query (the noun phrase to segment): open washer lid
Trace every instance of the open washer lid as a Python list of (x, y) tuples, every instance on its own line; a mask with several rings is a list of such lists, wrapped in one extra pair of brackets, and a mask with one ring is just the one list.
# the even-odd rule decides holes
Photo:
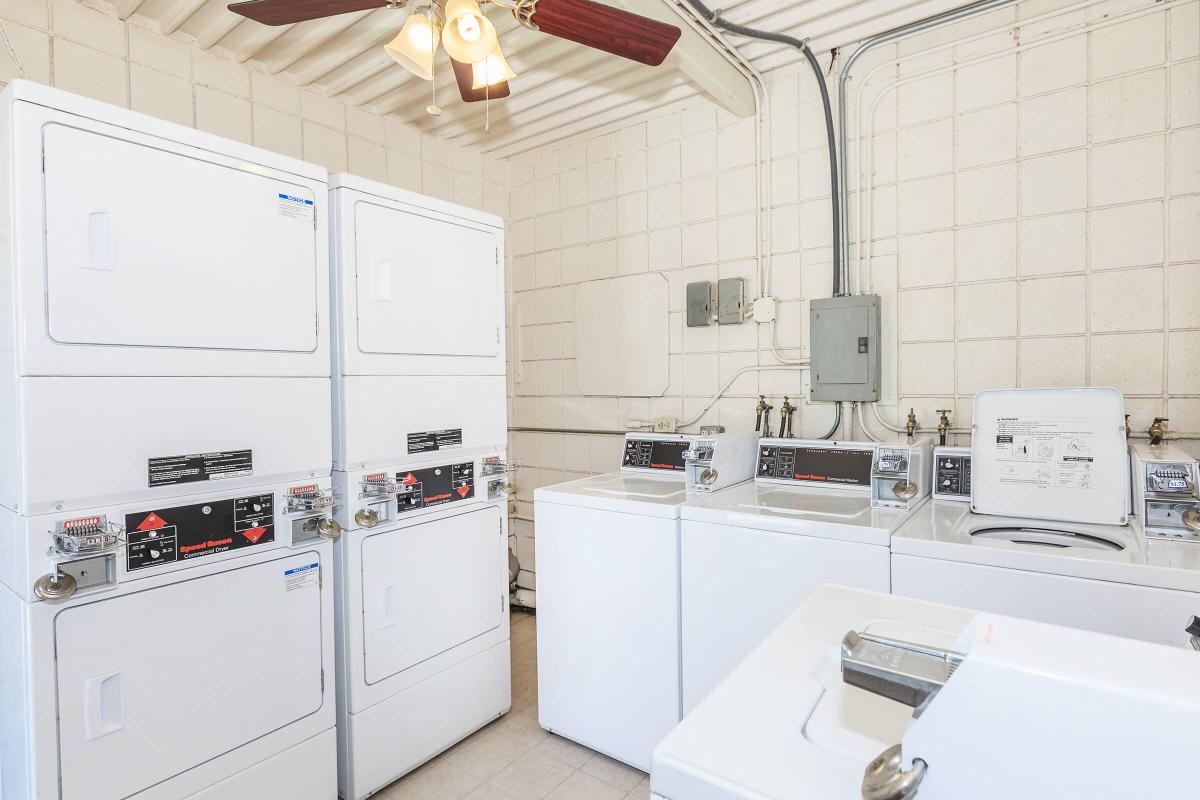
[(974, 399), (972, 449), (972, 508), (976, 513), (1106, 525), (1126, 525), (1129, 518), (1129, 462), (1125, 435), (1123, 397), (1116, 390), (1103, 388), (996, 390), (979, 392)]

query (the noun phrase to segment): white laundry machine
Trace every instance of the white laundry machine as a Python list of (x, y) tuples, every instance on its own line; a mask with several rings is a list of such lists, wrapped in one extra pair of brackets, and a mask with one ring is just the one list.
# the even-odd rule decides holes
[(889, 542), (892, 534), (925, 501), (929, 492), (929, 440), (892, 444), (771, 438), (760, 440), (755, 480), (715, 495), (690, 497), (681, 509), (680, 584), (683, 713), (689, 713), (767, 634), (821, 584), (832, 582), (885, 592), (890, 588)]
[[(626, 434), (620, 471), (535, 490), (536, 554), (538, 569), (538, 677), (539, 721), (542, 727), (646, 771), (654, 745), (681, 719), (679, 669), (679, 513), (687, 493), (685, 479), (689, 461), (719, 464), (720, 481), (744, 481), (752, 475), (754, 452), (743, 445), (758, 434), (723, 434), (715, 437), (674, 434)], [(725, 457), (724, 449), (743, 454), (741, 459)], [(716, 498), (733, 488), (704, 495)]]
[(169, 498), (329, 476), (331, 455), (328, 245), (325, 206), (328, 176), (321, 167), (18, 79), (0, 95), (0, 218), (7, 239), (0, 251), (0, 327), (8, 344), (0, 353), (0, 451), (0, 505), (28, 516), (67, 512), (113, 503), (155, 503)]
[(259, 800), (265, 796), (328, 800), (336, 795), (333, 592), (328, 496), (329, 477), (304, 485), (271, 484), (209, 492), (161, 502), (116, 503), (69, 513), (23, 516), (0, 509), (0, 721), (0, 796), (7, 800), (177, 800)]
[(839, 586), (823, 586), (785, 620), (655, 750), (651, 771), (651, 796), (656, 800), (815, 800), (906, 797), (927, 800), (1087, 797), (1096, 800), (1191, 795), (1195, 783), (1191, 756), (1200, 745), (1200, 693), (1195, 680), (1200, 653)]
[(500, 218), (349, 175), (332, 178), (334, 291), (334, 482), (342, 503), (337, 514), (345, 533), (336, 545), (338, 685), (339, 789), (345, 800), (371, 795), (507, 711), (511, 704), (508, 610), (506, 412), (503, 290), (503, 224)]
[[(1200, 546), (1184, 538), (1148, 536), (1141, 515), (1129, 515), (1130, 478), (1121, 395), (1108, 389), (982, 391), (976, 398), (971, 456), (938, 460), (939, 482), (954, 483), (954, 469), (970, 470), (970, 504), (937, 498), (914, 514), (892, 537), (892, 591), (898, 594), (1166, 644), (1185, 645), (1190, 615), (1200, 614)], [(1172, 507), (1182, 501), (1173, 495)]]

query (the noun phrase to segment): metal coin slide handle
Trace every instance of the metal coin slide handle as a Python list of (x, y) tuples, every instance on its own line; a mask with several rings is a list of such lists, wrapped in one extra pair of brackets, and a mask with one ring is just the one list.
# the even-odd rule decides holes
[(40, 599), (51, 602), (58, 602), (68, 599), (76, 592), (77, 586), (76, 579), (71, 574), (57, 571), (55, 574), (44, 575), (36, 580), (33, 587), (34, 593)]
[(918, 493), (918, 487), (914, 482), (902, 481), (893, 484), (892, 491), (897, 498), (905, 500), (913, 498)]
[(377, 511), (373, 509), (360, 509), (355, 514), (354, 520), (360, 527), (371, 528), (378, 524), (379, 520), (379, 515)]
[(342, 529), (339, 523), (331, 518), (323, 517), (317, 522), (317, 532), (326, 539), (335, 540), (341, 535)]
[(1191, 530), (1200, 534), (1200, 510), (1194, 508), (1190, 508), (1183, 513), (1181, 518), (1184, 525)]
[(868, 764), (864, 774), (862, 786), (862, 800), (909, 800), (916, 797), (919, 787), (927, 772), (927, 763), (919, 758), (913, 758), (911, 770), (903, 770), (902, 746), (897, 744), (890, 747)]

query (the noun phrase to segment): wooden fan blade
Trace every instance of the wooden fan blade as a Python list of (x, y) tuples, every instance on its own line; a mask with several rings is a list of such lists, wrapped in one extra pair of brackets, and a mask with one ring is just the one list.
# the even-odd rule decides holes
[(388, 5), (387, 0), (244, 0), (227, 6), (228, 10), (265, 25), (276, 26), (294, 23), (357, 11), (384, 7)]
[(471, 65), (451, 59), (455, 77), (463, 102), (478, 102), (487, 99), (496, 99), (508, 97), (511, 91), (507, 81), (498, 83), (486, 88), (472, 89), (473, 73)]
[(652, 66), (660, 66), (682, 34), (678, 27), (589, 0), (538, 0), (531, 20), (542, 32)]

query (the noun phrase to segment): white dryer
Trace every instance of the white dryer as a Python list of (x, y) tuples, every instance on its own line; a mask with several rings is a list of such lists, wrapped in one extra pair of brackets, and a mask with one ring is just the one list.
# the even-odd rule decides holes
[(73, 512), (25, 517), (0, 509), (0, 719), (0, 796), (7, 800), (150, 800), (254, 800), (271, 797), (329, 800), (336, 795), (336, 760), (332, 559), (326, 477), (305, 485), (271, 484), (205, 493), (158, 502), (117, 503)]
[(7, 344), (0, 359), (0, 432), (0, 505), (26, 515), (57, 513), (113, 503), (153, 503), (166, 498), (328, 476), (331, 456), (328, 244), (325, 219), (327, 172), (317, 166), (18, 79), (0, 93), (0, 214), (7, 244), (0, 251), (0, 326)]
[[(888, 445), (818, 440), (764, 439), (759, 443), (756, 479), (713, 496), (691, 496), (681, 509), (680, 574), (683, 713), (688, 714), (768, 633), (820, 585), (831, 582), (883, 592), (890, 589), (889, 541), (893, 532), (925, 501), (929, 491), (929, 442)], [(891, 496), (885, 508), (872, 498), (882, 489)], [(899, 485), (908, 498), (902, 499), (890, 491)]]
[(1082, 524), (976, 514), (960, 502), (936, 500), (916, 512), (892, 537), (892, 591), (896, 594), (1166, 644), (1187, 645), (1189, 637), (1185, 630), (1192, 615), (1200, 615), (1200, 545), (1185, 541), (1147, 537), (1138, 518), (1127, 526)]
[(685, 497), (685, 457), (696, 437), (679, 434), (626, 434), (621, 470), (535, 490), (536, 558), (538, 569), (538, 679), (539, 721), (542, 727), (646, 771), (654, 745), (680, 720), (678, 572), (679, 511)]

